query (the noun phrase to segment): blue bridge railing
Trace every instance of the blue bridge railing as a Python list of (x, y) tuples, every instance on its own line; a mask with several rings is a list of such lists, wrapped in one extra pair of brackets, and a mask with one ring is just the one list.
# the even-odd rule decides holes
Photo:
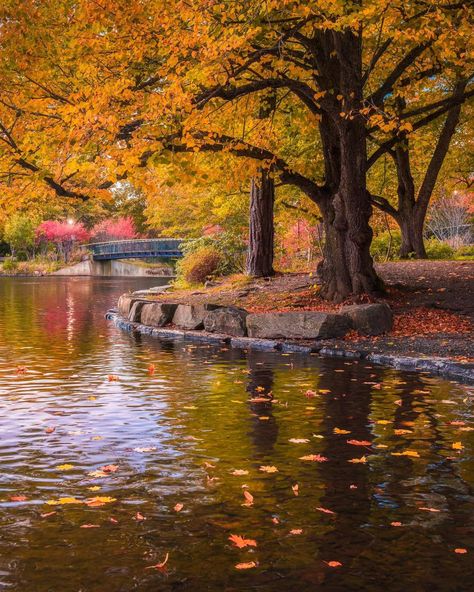
[(87, 246), (91, 252), (94, 260), (105, 260), (135, 258), (150, 258), (154, 257), (167, 258), (177, 258), (183, 255), (181, 245), (184, 241), (183, 239), (167, 238), (162, 238), (158, 239), (146, 239), (126, 240), (112, 241), (97, 243), (92, 243)]

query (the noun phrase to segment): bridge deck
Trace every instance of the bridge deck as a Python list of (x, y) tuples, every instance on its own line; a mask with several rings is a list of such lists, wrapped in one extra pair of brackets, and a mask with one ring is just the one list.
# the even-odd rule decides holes
[(144, 239), (113, 241), (98, 243), (94, 243), (87, 245), (91, 251), (94, 260), (99, 261), (118, 259), (141, 258), (150, 258), (154, 257), (167, 258), (174, 258), (181, 257), (183, 254), (180, 247), (184, 239), (162, 238), (164, 239)]

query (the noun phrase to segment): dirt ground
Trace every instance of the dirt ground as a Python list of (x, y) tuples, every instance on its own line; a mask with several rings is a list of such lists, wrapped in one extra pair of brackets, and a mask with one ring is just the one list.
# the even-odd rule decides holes
[[(394, 328), (389, 334), (373, 338), (365, 337), (352, 332), (342, 340), (330, 340), (325, 343), (334, 347), (348, 347), (348, 342), (356, 349), (402, 355), (432, 356), (447, 357), (466, 362), (474, 362), (474, 262), (442, 261), (409, 261), (378, 264), (377, 269), (386, 286), (386, 294), (376, 300), (387, 302), (394, 310)], [(192, 291), (172, 291), (156, 298), (165, 301), (196, 303), (211, 302), (216, 304), (240, 306), (251, 312), (303, 310), (338, 311), (341, 306), (326, 302), (319, 297), (316, 277), (312, 274), (281, 274), (269, 279), (250, 280), (240, 276), (234, 277), (210, 287)]]

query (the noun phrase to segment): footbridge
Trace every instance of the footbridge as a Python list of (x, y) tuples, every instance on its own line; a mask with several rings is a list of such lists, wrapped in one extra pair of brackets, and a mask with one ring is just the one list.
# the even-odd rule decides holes
[(143, 258), (178, 258), (182, 256), (181, 244), (185, 241), (177, 238), (158, 238), (156, 239), (146, 239), (126, 240), (112, 241), (97, 243), (92, 243), (86, 246), (91, 250), (93, 261), (107, 261), (120, 259)]

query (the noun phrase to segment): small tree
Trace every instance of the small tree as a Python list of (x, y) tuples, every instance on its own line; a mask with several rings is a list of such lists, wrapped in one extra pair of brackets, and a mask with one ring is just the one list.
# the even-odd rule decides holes
[(73, 223), (48, 220), (41, 223), (36, 230), (36, 239), (39, 244), (44, 246), (53, 245), (56, 251), (58, 257), (66, 262), (70, 260), (72, 251), (75, 245), (82, 243), (88, 240), (90, 236), (89, 231), (80, 223)]
[(461, 192), (455, 191), (450, 197), (445, 192), (439, 200), (434, 203), (429, 214), (427, 225), (428, 230), (440, 241), (448, 243), (451, 247), (455, 249), (471, 243), (473, 238), (470, 222), (470, 218), (472, 214), (469, 209), (473, 207), (469, 203), (467, 196)]
[(35, 221), (28, 215), (21, 213), (15, 213), (6, 221), (4, 232), (4, 240), (9, 244), (12, 255), (21, 258), (27, 258), (34, 252), (35, 240)]
[(138, 237), (138, 236), (132, 217), (121, 217), (116, 219), (107, 219), (100, 222), (93, 227), (91, 234), (92, 239), (97, 242), (103, 242), (111, 240), (130, 240)]

